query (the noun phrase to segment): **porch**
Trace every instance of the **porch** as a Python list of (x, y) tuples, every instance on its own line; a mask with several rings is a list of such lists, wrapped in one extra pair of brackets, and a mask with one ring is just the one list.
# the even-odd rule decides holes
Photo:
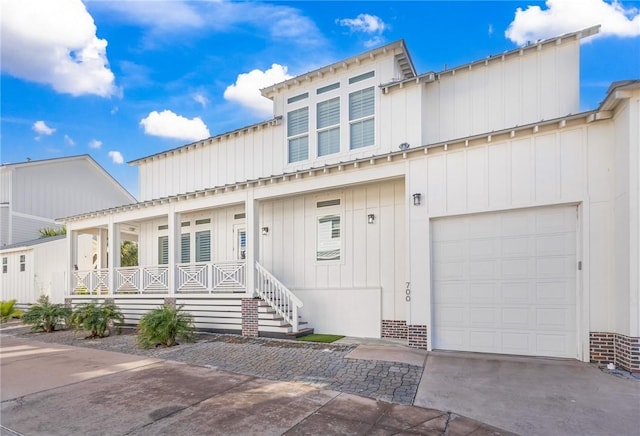
[[(312, 333), (313, 329), (300, 319), (298, 312), (303, 303), (277, 279), (256, 262), (256, 282), (255, 297), (247, 299), (246, 284), (246, 261), (226, 262), (183, 264), (175, 264), (176, 287), (170, 286), (169, 273), (171, 268), (167, 265), (104, 268), (72, 272), (72, 288), (66, 300), (72, 306), (84, 303), (111, 300), (122, 310), (126, 324), (135, 325), (145, 313), (164, 304), (180, 306), (194, 317), (194, 324), (199, 331), (240, 334), (248, 336), (283, 337), (297, 337)], [(110, 281), (114, 283), (113, 292), (109, 286)]]

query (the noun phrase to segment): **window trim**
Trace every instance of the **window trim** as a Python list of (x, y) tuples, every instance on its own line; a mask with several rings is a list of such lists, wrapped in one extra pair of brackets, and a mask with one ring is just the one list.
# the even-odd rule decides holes
[(8, 257), (4, 256), (2, 259), (2, 273), (4, 274), (8, 273)]
[[(319, 266), (344, 265), (346, 262), (346, 254), (345, 249), (346, 245), (345, 230), (345, 209), (344, 192), (334, 192), (314, 197), (315, 208), (314, 206), (314, 217), (315, 221), (314, 228), (315, 236), (314, 234), (315, 243), (313, 247), (313, 253), (314, 265)], [(338, 216), (340, 224), (340, 236), (339, 259), (318, 260), (319, 231), (318, 227), (321, 218), (329, 217), (330, 216)]]
[[(376, 145), (376, 126), (375, 122), (376, 112), (376, 97), (375, 86), (370, 86), (353, 91), (349, 93), (348, 97), (349, 123), (348, 121), (349, 131), (349, 137), (348, 148), (351, 153), (368, 147), (372, 147)], [(371, 114), (352, 119), (351, 108), (351, 99), (354, 94), (372, 90), (373, 106), (373, 110)], [(363, 124), (368, 120), (373, 120), (373, 143), (354, 148), (352, 138), (352, 126), (359, 124)]]
[[(316, 105), (316, 156), (319, 158), (334, 155), (339, 153), (342, 151), (341, 130), (341, 100), (340, 95), (332, 98), (317, 102)], [(322, 155), (320, 152), (320, 137), (322, 133), (328, 133), (332, 131), (337, 131), (338, 138), (337, 149), (336, 151), (331, 151)], [(323, 105), (335, 104), (337, 101), (337, 123), (324, 125), (320, 128), (320, 106)]]
[[(303, 106), (301, 107), (287, 112), (287, 123), (286, 127), (287, 137), (287, 164), (294, 164), (307, 161), (310, 159), (309, 145), (310, 117), (310, 113), (309, 106)], [(306, 130), (290, 134), (291, 119), (292, 114), (300, 113), (306, 110)], [(306, 139), (306, 157), (302, 159), (292, 160), (291, 150), (292, 141), (296, 141)]]
[(19, 272), (25, 272), (26, 270), (26, 255), (20, 255), (19, 258)]

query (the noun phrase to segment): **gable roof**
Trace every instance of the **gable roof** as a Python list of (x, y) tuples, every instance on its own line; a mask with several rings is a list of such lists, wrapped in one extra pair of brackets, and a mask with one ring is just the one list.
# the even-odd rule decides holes
[(11, 163), (5, 163), (0, 165), (0, 169), (17, 169), (29, 167), (33, 167), (55, 163), (60, 163), (74, 161), (85, 161), (95, 168), (98, 174), (100, 174), (112, 184), (116, 190), (126, 197), (132, 202), (136, 202), (136, 198), (130, 193), (109, 173), (96, 161), (88, 154), (78, 155), (40, 160), (28, 160), (23, 162)]
[(373, 58), (378, 55), (393, 51), (396, 51), (395, 58), (401, 69), (403, 77), (398, 79), (402, 81), (415, 78), (417, 74), (412, 60), (406, 46), (404, 39), (399, 40), (354, 56), (297, 76), (282, 82), (277, 83), (268, 87), (261, 89), (261, 94), (267, 98), (273, 93), (279, 89), (294, 85), (306, 80), (314, 76), (320, 76), (338, 69), (347, 67), (352, 64), (358, 64), (362, 59)]

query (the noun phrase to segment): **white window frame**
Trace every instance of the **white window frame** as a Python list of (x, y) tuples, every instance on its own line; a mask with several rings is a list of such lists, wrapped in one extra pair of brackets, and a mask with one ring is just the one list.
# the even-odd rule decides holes
[[(366, 148), (376, 146), (376, 126), (375, 122), (376, 104), (376, 89), (374, 85), (349, 92), (348, 99), (348, 104), (349, 130), (348, 134), (349, 138), (349, 151), (357, 151)], [(352, 118), (351, 107), (352, 96), (357, 93), (361, 93), (370, 90), (373, 98), (373, 110), (371, 114), (367, 114), (363, 116)], [(361, 125), (370, 120), (373, 124), (373, 143), (353, 148), (352, 132), (353, 126), (357, 125)]]
[[(287, 112), (287, 164), (294, 164), (307, 161), (310, 159), (309, 128), (310, 113), (309, 106), (305, 105), (291, 110)], [(290, 123), (292, 116), (306, 110), (306, 128), (305, 130), (290, 132)], [(302, 159), (291, 160), (291, 151), (292, 143), (304, 140), (306, 138), (306, 158)]]
[[(315, 234), (314, 255), (314, 261), (316, 265), (339, 265), (345, 263), (345, 204), (344, 195), (342, 193), (330, 195), (330, 194), (314, 197), (315, 221), (314, 228)], [(326, 260), (318, 259), (318, 255), (320, 240), (320, 234), (319, 230), (320, 220), (332, 216), (338, 217), (340, 224), (339, 258)], [(317, 204), (322, 201), (339, 200), (339, 204), (330, 206), (318, 207)]]
[[(316, 157), (322, 157), (334, 155), (340, 153), (341, 149), (341, 131), (340, 127), (341, 121), (341, 100), (340, 95), (326, 100), (320, 101), (316, 103)], [(337, 121), (331, 124), (320, 125), (320, 106), (334, 103), (337, 101), (338, 112), (337, 117)], [(322, 154), (320, 152), (320, 136), (323, 134), (329, 134), (337, 130), (337, 150)]]

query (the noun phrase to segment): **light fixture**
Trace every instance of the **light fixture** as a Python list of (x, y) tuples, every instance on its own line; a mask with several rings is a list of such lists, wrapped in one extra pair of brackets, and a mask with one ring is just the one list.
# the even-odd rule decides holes
[(368, 214), (368, 222), (369, 224), (373, 224), (375, 221), (375, 215), (373, 214)]
[(262, 234), (263, 235), (268, 235), (269, 231), (269, 228), (267, 227), (263, 227), (261, 228)]
[(421, 193), (414, 193), (413, 196), (413, 202), (414, 206), (419, 206), (421, 203)]

